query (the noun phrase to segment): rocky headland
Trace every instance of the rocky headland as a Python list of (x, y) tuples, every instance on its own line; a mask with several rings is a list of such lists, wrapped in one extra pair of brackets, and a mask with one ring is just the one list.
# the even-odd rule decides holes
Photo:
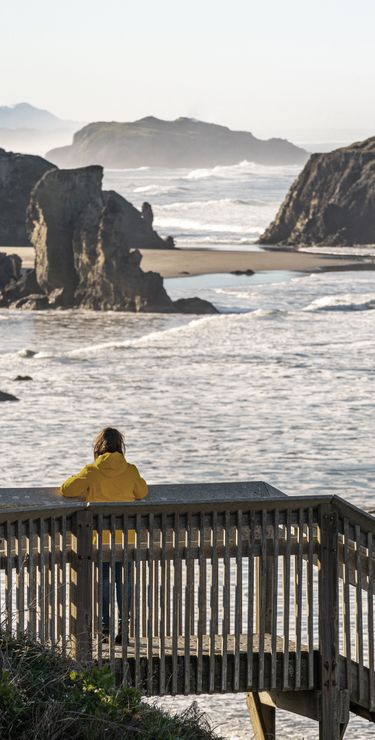
[[(209, 302), (196, 298), (174, 303), (164, 289), (162, 276), (155, 272), (144, 272), (140, 267), (142, 256), (137, 247), (167, 245), (152, 228), (152, 208), (146, 203), (143, 215), (121, 196), (115, 192), (102, 190), (103, 169), (99, 165), (70, 170), (49, 170), (33, 188), (27, 211), (26, 226), (28, 237), (35, 249), (35, 269), (27, 272), (20, 277), (15, 274), (6, 282), (0, 295), (0, 306), (40, 310), (50, 308), (81, 308), (99, 310), (199, 313), (217, 313), (216, 309)], [(1, 275), (9, 272), (12, 257), (7, 255)]]
[(110, 168), (122, 168), (146, 166), (163, 167), (212, 167), (216, 165), (234, 165), (245, 160), (267, 165), (303, 164), (308, 156), (306, 151), (281, 138), (261, 140), (249, 132), (231, 130), (227, 127), (183, 117), (172, 121), (166, 121), (150, 116), (134, 122), (98, 122), (87, 125), (74, 134), (72, 145), (50, 150), (47, 155), (54, 162), (62, 167), (83, 166), (95, 163)]
[(260, 244), (301, 246), (305, 245), (348, 246), (359, 244), (375, 244), (375, 137), (329, 153), (312, 155), (287, 195), (274, 220), (260, 238)]
[(0, 244), (7, 246), (25, 246), (30, 244), (26, 232), (25, 222), (26, 210), (30, 197), (31, 190), (44, 173), (55, 168), (55, 165), (39, 156), (21, 154), (10, 152), (0, 149)]

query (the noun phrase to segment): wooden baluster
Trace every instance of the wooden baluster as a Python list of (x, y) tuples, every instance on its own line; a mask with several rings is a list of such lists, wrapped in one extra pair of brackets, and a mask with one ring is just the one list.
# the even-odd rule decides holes
[(90, 510), (79, 510), (75, 517), (74, 527), (76, 531), (77, 541), (77, 548), (76, 571), (77, 576), (76, 601), (77, 610), (76, 619), (76, 651), (77, 659), (81, 661), (86, 661), (91, 658), (92, 642), (92, 535), (93, 529), (92, 514)]
[(242, 510), (237, 510), (237, 528), (236, 569), (236, 581), (235, 604), (235, 643), (234, 666), (234, 683), (233, 688), (235, 692), (239, 691), (240, 685), (239, 681), (240, 665), (240, 644), (242, 628), (242, 549), (243, 545), (242, 532)]
[(247, 689), (250, 690), (253, 683), (253, 644), (254, 622), (254, 550), (255, 528), (255, 520), (254, 511), (250, 511), (249, 536), (249, 546), (248, 569), (248, 602), (247, 625)]
[(165, 638), (170, 612), (170, 602), (169, 591), (166, 587), (166, 572), (167, 540), (167, 534), (166, 515), (163, 511), (161, 522), (161, 577), (160, 600), (160, 672), (159, 693), (162, 697), (165, 693)]
[(17, 582), (17, 592), (18, 614), (17, 632), (18, 636), (24, 635), (25, 627), (25, 581), (24, 577), (26, 564), (26, 559), (27, 555), (23, 551), (23, 541), (24, 525), (19, 519), (17, 522), (17, 568), (16, 572)]
[(296, 613), (295, 617), (296, 625), (296, 652), (295, 675), (295, 689), (298, 690), (301, 688), (301, 653), (302, 631), (302, 603), (303, 581), (302, 556), (303, 546), (303, 509), (299, 509), (298, 516), (298, 536), (297, 553), (295, 561), (296, 565), (295, 570), (295, 607)]
[(44, 643), (46, 639), (45, 620), (46, 622), (46, 584), (45, 561), (45, 521), (42, 517), (39, 521), (39, 599), (38, 597), (39, 605), (39, 639)]
[(115, 625), (116, 603), (116, 541), (115, 518), (112, 513), (110, 516), (110, 556), (109, 575), (110, 579), (109, 594), (109, 655), (111, 671), (114, 671), (115, 665)]
[(129, 575), (131, 584), (131, 575), (129, 571), (128, 546), (128, 521), (125, 513), (122, 518), (122, 616), (121, 614), (122, 622), (122, 680), (124, 685), (127, 685), (129, 677), (128, 674), (128, 652), (129, 630), (129, 615), (130, 611), (129, 594)]
[(203, 658), (203, 637), (206, 633), (206, 628), (207, 612), (206, 614), (207, 598), (206, 589), (207, 581), (206, 558), (204, 550), (205, 545), (204, 540), (204, 534), (205, 530), (204, 525), (205, 514), (201, 511), (200, 516), (199, 543), (199, 586), (198, 607), (199, 611), (198, 622), (198, 643), (197, 692), (198, 694), (202, 692)]
[(314, 602), (313, 579), (314, 555), (314, 534), (313, 509), (309, 506), (308, 513), (308, 552), (307, 575), (307, 598), (308, 620), (308, 689), (314, 689)]
[(140, 641), (141, 619), (141, 584), (140, 580), (141, 576), (141, 564), (140, 560), (141, 550), (141, 518), (139, 513), (136, 513), (136, 533), (135, 556), (135, 576), (136, 580), (135, 587), (134, 613), (135, 629), (135, 683), (136, 687), (140, 687), (141, 680), (140, 665)]
[(222, 691), (228, 691), (228, 677), (227, 673), (228, 669), (228, 638), (230, 631), (230, 586), (231, 582), (230, 561), (230, 512), (226, 509), (224, 521), (225, 523), (224, 537), (225, 535), (224, 552), (224, 582), (223, 605), (223, 649), (222, 672)]
[(279, 510), (275, 509), (273, 513), (273, 556), (272, 579), (272, 613), (271, 636), (271, 688), (276, 690), (277, 684), (277, 614), (278, 592), (278, 567), (279, 545)]
[(186, 559), (186, 575), (185, 598), (185, 606), (184, 649), (184, 691), (185, 695), (190, 694), (190, 662), (191, 640), (191, 611), (193, 584), (192, 579), (192, 518), (190, 510), (187, 515), (187, 536)]
[(13, 614), (12, 605), (12, 563), (11, 540), (11, 530), (10, 523), (8, 520), (6, 523), (6, 560), (5, 583), (5, 597), (6, 619), (5, 625), (7, 633), (10, 635), (12, 631), (12, 612)]
[(182, 591), (181, 584), (181, 562), (180, 539), (180, 517), (177, 511), (174, 518), (174, 558), (173, 581), (173, 604), (172, 627), (172, 664), (173, 668), (172, 683), (172, 695), (177, 694), (178, 684), (178, 640), (181, 629), (181, 623), (179, 620)]
[(267, 573), (267, 553), (266, 530), (267, 512), (262, 509), (261, 540), (261, 551), (259, 567), (258, 615), (258, 627), (257, 631), (259, 636), (259, 662), (258, 685), (259, 690), (263, 690), (264, 686), (264, 663), (265, 647), (266, 613)]
[(358, 693), (359, 701), (361, 702), (364, 692), (364, 687), (363, 682), (364, 678), (363, 663), (363, 626), (362, 583), (362, 567), (361, 544), (361, 531), (359, 525), (355, 525), (356, 551), (356, 566), (357, 576), (356, 599), (356, 635), (357, 647), (358, 677)]
[(55, 517), (51, 517), (50, 523), (51, 539), (51, 547), (50, 592), (50, 634), (51, 644), (53, 648), (56, 646), (56, 622), (58, 599), (57, 600), (56, 571), (56, 521)]
[(369, 532), (367, 536), (368, 560), (368, 636), (369, 644), (368, 648), (369, 664), (369, 693), (368, 702), (370, 712), (375, 710), (375, 701), (374, 648), (374, 610), (373, 606), (374, 590), (373, 580), (374, 578), (374, 566), (373, 559), (375, 554), (373, 550), (373, 535)]
[(98, 620), (97, 636), (98, 644), (98, 666), (101, 667), (103, 659), (103, 518), (101, 514), (97, 516), (97, 530), (96, 534), (97, 542), (97, 558), (98, 598), (97, 608)]
[(344, 611), (343, 615), (344, 619), (344, 638), (346, 661), (346, 683), (348, 691), (351, 692), (352, 688), (351, 655), (351, 625), (350, 602), (350, 561), (349, 538), (349, 521), (345, 516), (344, 521), (344, 536), (343, 559), (343, 566), (344, 570), (343, 574), (344, 578)]
[(210, 601), (210, 650), (209, 673), (209, 693), (214, 692), (215, 678), (215, 660), (216, 638), (218, 631), (218, 557), (217, 546), (218, 534), (217, 513), (215, 510), (212, 515), (212, 540), (211, 563), (211, 578)]
[(291, 545), (291, 514), (290, 509), (287, 509), (286, 514), (286, 524), (285, 522), (286, 534), (285, 549), (283, 573), (284, 591), (284, 644), (283, 667), (283, 681), (282, 686), (284, 691), (289, 688), (289, 640), (290, 618), (290, 567)]
[(34, 521), (30, 519), (28, 523), (29, 547), (29, 577), (28, 600), (29, 622), (29, 635), (32, 639), (36, 639), (37, 635), (36, 621), (37, 617), (36, 579), (36, 570), (34, 554)]
[[(63, 655), (65, 655), (67, 650), (67, 525), (66, 516), (62, 516), (61, 531), (61, 603), (62, 625), (61, 642)], [(70, 609), (68, 613), (70, 614)]]
[(148, 517), (148, 603), (147, 626), (147, 640), (148, 644), (147, 653), (147, 693), (152, 696), (153, 680), (153, 628), (154, 584), (153, 579), (154, 557), (154, 544), (153, 540), (154, 534), (154, 525), (153, 514), (151, 513)]

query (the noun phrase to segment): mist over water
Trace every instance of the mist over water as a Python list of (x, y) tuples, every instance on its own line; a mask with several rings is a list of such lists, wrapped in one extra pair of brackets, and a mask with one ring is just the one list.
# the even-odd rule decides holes
[[(213, 302), (222, 314), (202, 317), (175, 315), (141, 315), (83, 312), (28, 312), (0, 310), (0, 388), (19, 396), (20, 402), (2, 404), (2, 486), (55, 485), (90, 461), (92, 436), (106, 423), (126, 431), (129, 460), (137, 464), (149, 483), (264, 479), (289, 494), (337, 493), (365, 509), (374, 508), (375, 462), (373, 452), (373, 424), (375, 400), (375, 351), (374, 342), (375, 300), (373, 271), (304, 275), (293, 273), (262, 273), (253, 277), (217, 275), (165, 281), (172, 298), (196, 294)], [(260, 168), (245, 162), (236, 168), (187, 171), (142, 170), (105, 173), (105, 187), (117, 189), (138, 207), (147, 199), (153, 204), (157, 229), (177, 236), (179, 245), (245, 248), (270, 221), (296, 173), (296, 168)], [(198, 703), (211, 714), (214, 726), (228, 738), (248, 738), (250, 730), (244, 696), (202, 697)], [(279, 737), (311, 740), (317, 736), (317, 724), (278, 711)], [(354, 719), (345, 735), (349, 738), (373, 737), (372, 726), (363, 720)], [(190, 703), (191, 698), (162, 701), (176, 709)], [(31, 382), (15, 383), (16, 374), (33, 376)]]

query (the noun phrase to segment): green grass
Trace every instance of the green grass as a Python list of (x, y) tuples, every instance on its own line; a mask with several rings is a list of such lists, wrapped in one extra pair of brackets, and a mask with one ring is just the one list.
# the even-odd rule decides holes
[(106, 740), (125, 740), (139, 738), (158, 740), (217, 740), (218, 736), (211, 730), (204, 715), (199, 713), (195, 704), (181, 714), (170, 714), (157, 707), (142, 701), (141, 693), (133, 688), (116, 686), (109, 668), (83, 668), (40, 643), (31, 641), (26, 638), (16, 639), (0, 631), (0, 740)]

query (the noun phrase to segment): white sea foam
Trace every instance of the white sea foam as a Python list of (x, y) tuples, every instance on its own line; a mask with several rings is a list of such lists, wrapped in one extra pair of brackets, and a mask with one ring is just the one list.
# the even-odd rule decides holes
[(187, 230), (197, 232), (207, 231), (216, 232), (228, 232), (236, 234), (249, 233), (249, 228), (245, 225), (234, 225), (230, 222), (224, 223), (210, 223), (203, 221), (197, 221), (191, 218), (169, 217), (165, 217), (158, 215), (155, 220), (155, 225), (160, 228), (165, 229), (172, 228), (182, 230)]
[(211, 168), (199, 168), (191, 171), (184, 177), (188, 180), (198, 180), (210, 178), (228, 178), (238, 176), (239, 173), (251, 174), (259, 176), (264, 174), (268, 177), (275, 172), (278, 174), (286, 174), (297, 173), (300, 168), (294, 165), (278, 167), (257, 164), (250, 161), (244, 160), (235, 165), (227, 165), (215, 166)]
[(157, 195), (169, 193), (175, 191), (175, 188), (173, 186), (153, 185), (146, 186), (141, 186), (134, 188), (134, 193), (143, 193), (149, 195)]
[(312, 312), (323, 311), (360, 311), (375, 310), (375, 295), (360, 296), (350, 294), (344, 295), (324, 296), (315, 300), (305, 307), (304, 311)]

